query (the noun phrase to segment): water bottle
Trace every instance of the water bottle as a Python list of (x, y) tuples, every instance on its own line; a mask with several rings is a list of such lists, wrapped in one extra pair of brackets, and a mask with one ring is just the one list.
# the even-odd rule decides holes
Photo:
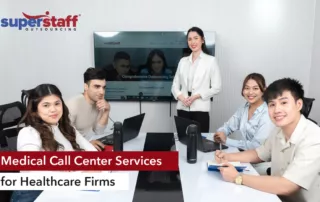
[(123, 151), (123, 134), (122, 123), (120, 122), (115, 122), (114, 124), (113, 141), (114, 143), (113, 148), (114, 146), (113, 150), (116, 151)]
[(196, 163), (197, 161), (197, 139), (198, 127), (196, 125), (192, 124), (188, 126), (187, 133), (187, 139), (188, 137), (187, 146), (187, 162), (190, 163)]

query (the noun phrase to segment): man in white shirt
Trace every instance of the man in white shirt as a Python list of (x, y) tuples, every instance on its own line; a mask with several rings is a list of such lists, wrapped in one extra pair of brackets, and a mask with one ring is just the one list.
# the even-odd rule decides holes
[(265, 100), (268, 104), (269, 115), (271, 119), (277, 127), (271, 134), (264, 144), (256, 149), (238, 153), (224, 153), (220, 151), (216, 152), (215, 157), (216, 161), (221, 162), (230, 161), (228, 162), (236, 161), (254, 163), (258, 163), (271, 160), (271, 176), (255, 176), (243, 174), (239, 174), (231, 164), (226, 163), (226, 167), (220, 169), (221, 174), (226, 181), (233, 182), (240, 184), (262, 191), (278, 195), (283, 201), (290, 202), (297, 201), (318, 202), (320, 197), (320, 127), (315, 124), (304, 117), (300, 111), (303, 105), (303, 101), (304, 91), (301, 84), (297, 81), (292, 79), (282, 79), (274, 82), (268, 87), (264, 94)]
[[(104, 99), (105, 94), (106, 82), (105, 78), (106, 78), (105, 72), (103, 69), (95, 68), (88, 68), (84, 74), (84, 93), (80, 94), (69, 100), (66, 103), (69, 109), (71, 122), (75, 127), (86, 139), (90, 139), (92, 133), (99, 135), (103, 134), (108, 122), (109, 117), (110, 107), (109, 103)], [(104, 144), (97, 140), (92, 140), (91, 143), (100, 151), (104, 149)]]

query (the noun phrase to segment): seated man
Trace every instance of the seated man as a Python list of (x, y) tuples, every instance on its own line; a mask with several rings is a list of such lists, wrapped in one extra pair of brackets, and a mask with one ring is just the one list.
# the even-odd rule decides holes
[[(92, 133), (99, 135), (103, 134), (108, 122), (109, 117), (110, 107), (109, 103), (104, 99), (105, 94), (106, 80), (105, 72), (103, 69), (95, 68), (88, 68), (84, 74), (84, 93), (77, 96), (67, 101), (67, 105), (70, 113), (70, 118), (71, 122), (75, 127), (86, 139), (90, 139)], [(91, 142), (100, 152), (104, 148), (104, 144), (97, 140), (92, 140)]]
[(220, 151), (216, 151), (215, 158), (217, 162), (234, 161), (257, 163), (271, 160), (271, 176), (255, 176), (244, 174), (239, 174), (235, 168), (230, 164), (226, 163), (226, 167), (220, 169), (221, 174), (226, 181), (233, 182), (240, 184), (262, 191), (278, 195), (284, 201), (290, 202), (293, 201), (303, 201), (314, 202), (319, 201), (320, 195), (320, 127), (305, 118), (300, 111), (303, 104), (304, 91), (301, 84), (295, 80), (291, 79), (282, 79), (274, 82), (268, 87), (264, 94), (265, 100), (268, 104), (269, 115), (272, 121), (277, 127), (270, 135), (263, 145), (255, 149), (237, 153), (224, 153)]

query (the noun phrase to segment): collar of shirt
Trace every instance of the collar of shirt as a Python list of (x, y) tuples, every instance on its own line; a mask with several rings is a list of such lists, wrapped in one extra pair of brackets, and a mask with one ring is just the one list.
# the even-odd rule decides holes
[[(260, 113), (264, 111), (267, 107), (267, 106), (266, 102), (262, 102), (264, 103), (262, 104), (255, 110), (254, 115), (256, 113)], [(245, 105), (246, 108), (249, 108), (250, 107), (250, 103), (248, 101)]]
[[(204, 53), (205, 52), (201, 51), (199, 56), (196, 60), (203, 58), (204, 54)], [(192, 57), (193, 53), (191, 53), (188, 59), (191, 64), (192, 64)]]
[(283, 145), (287, 147), (290, 146), (290, 143), (295, 145), (303, 138), (304, 134), (304, 130), (307, 124), (307, 120), (306, 119), (302, 114), (298, 123), (290, 137), (289, 141), (286, 142), (285, 139), (285, 137), (281, 129), (277, 135), (277, 139), (278, 137), (283, 144)]

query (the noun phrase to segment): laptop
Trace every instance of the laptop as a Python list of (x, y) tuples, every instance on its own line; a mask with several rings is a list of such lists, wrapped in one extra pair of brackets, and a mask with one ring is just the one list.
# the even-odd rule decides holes
[[(123, 142), (126, 142), (135, 138), (138, 136), (145, 116), (145, 113), (125, 119), (122, 126), (123, 132)], [(96, 140), (98, 140), (104, 144), (107, 145), (113, 145), (113, 134), (100, 138)]]
[[(198, 122), (188, 119), (176, 116), (174, 116), (177, 132), (179, 141), (184, 144), (187, 145), (188, 140), (187, 131), (188, 126), (192, 124), (196, 125), (198, 128), (197, 136), (198, 142), (197, 148), (198, 150), (206, 153), (209, 152), (213, 151), (220, 150), (220, 144), (209, 140), (204, 137), (202, 137), (201, 132), (200, 124)], [(227, 149), (228, 147), (229, 146), (223, 145), (222, 144), (222, 149)]]

